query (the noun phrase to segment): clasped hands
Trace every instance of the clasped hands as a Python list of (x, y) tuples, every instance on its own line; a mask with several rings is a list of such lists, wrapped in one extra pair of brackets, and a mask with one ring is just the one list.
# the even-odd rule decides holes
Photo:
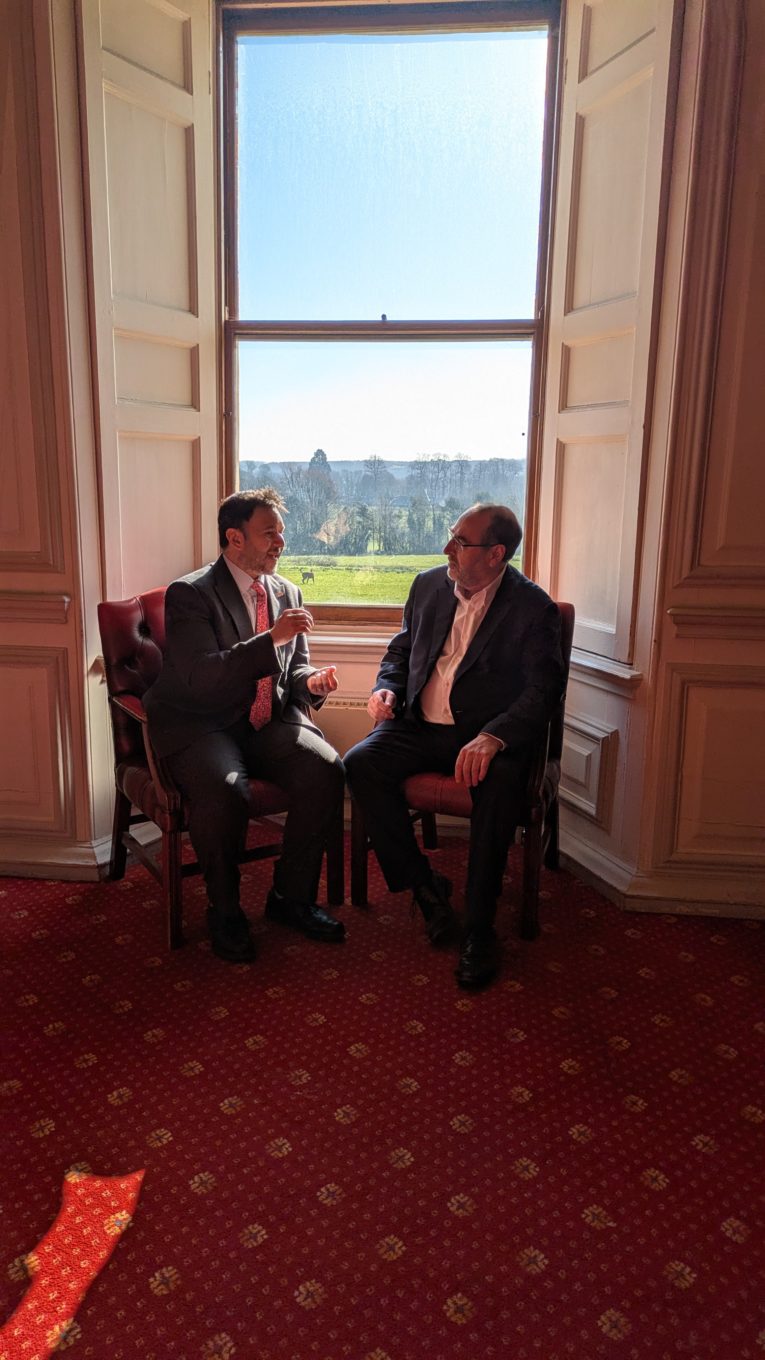
[[(493, 758), (503, 748), (500, 740), (486, 733), (480, 733), (462, 747), (457, 757), (454, 773), (455, 781), (473, 788), (484, 779)], [(375, 723), (394, 718), (396, 703), (396, 694), (389, 690), (383, 689), (372, 693), (368, 703), (368, 713)]]
[[(310, 611), (302, 607), (284, 609), (270, 629), (271, 638), (275, 646), (283, 645), (299, 634), (309, 632), (313, 629), (314, 621)], [(331, 665), (315, 671), (306, 678), (306, 685), (310, 693), (316, 697), (323, 697), (338, 689), (335, 665)]]

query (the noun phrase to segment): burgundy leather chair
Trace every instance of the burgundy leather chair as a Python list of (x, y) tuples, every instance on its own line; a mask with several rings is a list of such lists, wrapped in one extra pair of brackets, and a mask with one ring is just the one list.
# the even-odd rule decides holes
[[(565, 700), (565, 692), (536, 751), (530, 774), (522, 823), (523, 862), (521, 938), (532, 940), (539, 935), (539, 888), (541, 865), (555, 870), (559, 865), (559, 791)], [(403, 787), (414, 821), (420, 821), (424, 848), (437, 848), (436, 814), (470, 818), (472, 803), (469, 789), (449, 775), (435, 772), (423, 772), (407, 778)], [(351, 838), (351, 901), (358, 907), (367, 906), (367, 858), (369, 843), (362, 815), (354, 801), (352, 805)], [(575, 618), (574, 605), (558, 602), (561, 618), (561, 644), (567, 678), (570, 661)]]
[[(126, 600), (103, 602), (97, 607), (114, 739), (116, 795), (109, 878), (123, 878), (129, 850), (160, 882), (167, 921), (169, 947), (178, 948), (183, 942), (182, 917), (182, 879), (199, 871), (198, 862), (182, 862), (182, 839), (187, 827), (186, 810), (181, 796), (163, 762), (153, 753), (142, 698), (161, 669), (165, 641), (164, 586)], [(335, 905), (343, 902), (344, 891), (342, 810), (326, 850), (328, 902)], [(288, 810), (287, 794), (273, 782), (250, 780), (255, 820)], [(153, 822), (161, 831), (161, 848), (158, 861), (130, 831), (136, 824)], [(280, 842), (276, 840), (243, 852), (242, 862), (279, 854)]]

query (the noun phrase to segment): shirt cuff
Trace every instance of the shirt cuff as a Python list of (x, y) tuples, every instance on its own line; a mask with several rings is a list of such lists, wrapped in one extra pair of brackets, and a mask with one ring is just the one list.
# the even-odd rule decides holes
[(501, 739), (495, 735), (484, 731), (482, 735), (497, 743), (498, 748), (501, 752), (506, 749), (506, 743)]

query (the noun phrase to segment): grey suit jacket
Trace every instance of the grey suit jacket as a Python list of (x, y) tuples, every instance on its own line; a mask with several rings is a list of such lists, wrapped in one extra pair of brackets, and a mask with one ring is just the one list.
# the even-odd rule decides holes
[[(500, 586), (455, 675), (449, 704), (462, 741), (469, 741), (481, 731), (494, 735), (515, 750), (539, 737), (562, 697), (565, 679), (560, 643), (560, 616), (557, 606), (539, 586), (508, 565)], [(415, 578), (405, 607), (402, 630), (392, 639), (382, 661), (375, 689), (390, 689), (397, 695), (397, 712), (417, 711), (419, 694), (429, 677), (444, 646), (456, 609), (456, 596), (445, 566), (425, 571)]]
[[(305, 635), (301, 634), (277, 649), (268, 634), (253, 634), (248, 612), (223, 555), (216, 562), (175, 581), (167, 589), (165, 601), (166, 645), (161, 673), (144, 697), (150, 735), (157, 754), (165, 757), (188, 746), (202, 735), (228, 727), (247, 713), (253, 701), (258, 679), (271, 675), (274, 680), (274, 715), (288, 722), (311, 725), (308, 708), (319, 708), (324, 699), (311, 695), (305, 682), (314, 669), (310, 663)], [(284, 609), (301, 605), (301, 592), (285, 578), (276, 575), (261, 577), (267, 594), (272, 623)]]

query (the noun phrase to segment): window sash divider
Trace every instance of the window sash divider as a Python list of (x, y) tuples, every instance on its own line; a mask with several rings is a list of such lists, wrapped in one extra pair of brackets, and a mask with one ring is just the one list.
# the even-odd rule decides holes
[(530, 319), (510, 320), (458, 321), (257, 321), (229, 318), (225, 324), (228, 338), (232, 340), (349, 340), (398, 341), (430, 339), (479, 341), (485, 339), (536, 340), (540, 324)]

